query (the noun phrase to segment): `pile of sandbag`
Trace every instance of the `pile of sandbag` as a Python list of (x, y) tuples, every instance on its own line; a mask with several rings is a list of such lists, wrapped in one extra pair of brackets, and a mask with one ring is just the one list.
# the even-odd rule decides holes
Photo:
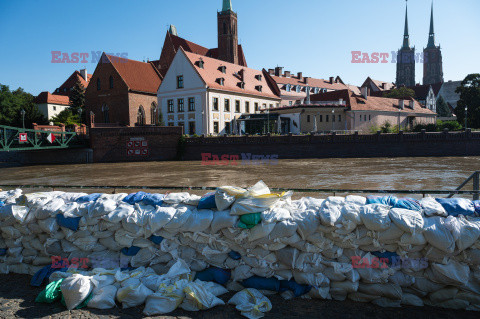
[[(125, 287), (117, 277), (116, 301), (128, 306), (146, 302), (146, 309), (154, 309), (157, 305), (148, 306), (148, 298), (170, 302), (176, 308), (182, 291), (187, 296), (185, 285), (194, 280), (219, 283), (234, 291), (240, 291), (246, 288), (280, 293), (286, 298), (299, 297), (371, 302), (381, 306), (424, 305), (473, 310), (480, 310), (480, 223), (478, 203), (465, 199), (436, 199), (428, 197), (421, 200), (401, 199), (392, 196), (367, 198), (359, 196), (291, 199), (291, 193), (272, 193), (262, 181), (247, 189), (225, 186), (201, 197), (187, 193), (152, 194), (141, 192), (130, 194), (90, 194), (55, 192), (37, 193), (22, 195), (20, 190), (0, 193), (0, 271), (35, 274), (46, 267), (63, 270), (52, 273), (54, 277), (74, 271), (103, 268), (116, 274), (147, 270), (151, 276), (164, 276), (180, 261), (191, 270), (192, 278), (182, 283), (166, 283), (156, 277), (150, 286), (129, 277)], [(191, 286), (192, 295), (201, 294), (195, 286)], [(113, 296), (113, 287), (101, 292)], [(143, 298), (129, 299), (130, 293)]]

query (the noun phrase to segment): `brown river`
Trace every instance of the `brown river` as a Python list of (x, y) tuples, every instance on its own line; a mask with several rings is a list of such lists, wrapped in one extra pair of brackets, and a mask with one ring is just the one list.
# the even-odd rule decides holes
[[(0, 185), (68, 185), (91, 186), (206, 186), (212, 187), (230, 185), (243, 187), (252, 185), (262, 179), (269, 187), (288, 188), (353, 189), (450, 190), (458, 186), (475, 171), (480, 169), (480, 157), (445, 157), (443, 158), (398, 158), (346, 159), (321, 159), (279, 160), (277, 164), (261, 165), (243, 165), (240, 160), (237, 165), (222, 166), (218, 165), (202, 165), (202, 162), (166, 162), (95, 164), (26, 166), (0, 168)], [(465, 189), (472, 189), (471, 183)], [(323, 197), (321, 193), (314, 197)]]

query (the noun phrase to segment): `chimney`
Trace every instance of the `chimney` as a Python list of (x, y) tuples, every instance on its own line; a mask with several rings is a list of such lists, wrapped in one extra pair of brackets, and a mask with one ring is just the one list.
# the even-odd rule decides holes
[(275, 70), (273, 69), (268, 69), (268, 73), (271, 75), (275, 75)]
[(275, 76), (281, 77), (282, 76), (283, 68), (284, 67), (276, 67), (275, 70)]
[(88, 82), (88, 78), (87, 69), (81, 69), (80, 72), (80, 74), (86, 82)]
[(290, 71), (285, 71), (284, 73), (284, 77), (290, 77)]
[(369, 94), (369, 89), (366, 87), (362, 87), (361, 89), (361, 93), (364, 98), (367, 99)]
[(329, 79), (329, 83), (332, 84), (334, 83), (334, 77), (330, 77)]
[(404, 110), (404, 100), (403, 99), (399, 101), (399, 108), (402, 110)]
[(301, 82), (303, 79), (303, 73), (302, 72), (298, 72), (297, 75), (298, 78)]
[(244, 81), (244, 71), (245, 73), (244, 69), (242, 69), (238, 71), (239, 77), (240, 75), (240, 80), (243, 81)]
[(311, 78), (307, 77), (304, 77), (305, 84), (309, 85), (307, 84), (309, 84), (309, 79)]

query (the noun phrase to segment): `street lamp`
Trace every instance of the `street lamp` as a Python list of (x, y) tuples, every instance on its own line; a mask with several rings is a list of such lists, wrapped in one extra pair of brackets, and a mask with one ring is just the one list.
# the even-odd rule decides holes
[(467, 130), (467, 118), (468, 106), (465, 106), (465, 130)]
[(334, 115), (335, 117), (334, 113), (334, 109), (332, 109), (332, 133), (334, 130), (334, 124), (335, 120)]
[(25, 120), (24, 122), (26, 112), (25, 111), (23, 108), (20, 113), (21, 113), (22, 117), (23, 128), (25, 129)]
[(270, 133), (269, 120), (269, 105), (267, 105), (267, 133)]

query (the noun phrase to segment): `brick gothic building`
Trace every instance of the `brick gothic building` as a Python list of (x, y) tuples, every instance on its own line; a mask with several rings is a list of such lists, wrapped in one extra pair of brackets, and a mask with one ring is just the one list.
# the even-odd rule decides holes
[(436, 46), (435, 43), (434, 22), (433, 19), (433, 2), (432, 4), (430, 24), (429, 38), (427, 46), (424, 50), (424, 61), (423, 84), (426, 85), (440, 83), (444, 83), (443, 71), (443, 67), (442, 54), (440, 46)]
[[(88, 121), (88, 125), (98, 126), (108, 124), (105, 126), (118, 125), (126, 126), (147, 125), (153, 125), (158, 124), (158, 110), (156, 93), (161, 83), (162, 77), (158, 71), (152, 63), (146, 63), (108, 55), (103, 53), (91, 78), (90, 83), (86, 90), (86, 109)], [(91, 123), (91, 114), (93, 113), (95, 123)]]
[(410, 47), (409, 31), (408, 26), (408, 6), (406, 10), (405, 21), (405, 28), (402, 48), (398, 52), (397, 63), (396, 82), (396, 86), (399, 87), (403, 85), (408, 86), (415, 86), (415, 47)]

